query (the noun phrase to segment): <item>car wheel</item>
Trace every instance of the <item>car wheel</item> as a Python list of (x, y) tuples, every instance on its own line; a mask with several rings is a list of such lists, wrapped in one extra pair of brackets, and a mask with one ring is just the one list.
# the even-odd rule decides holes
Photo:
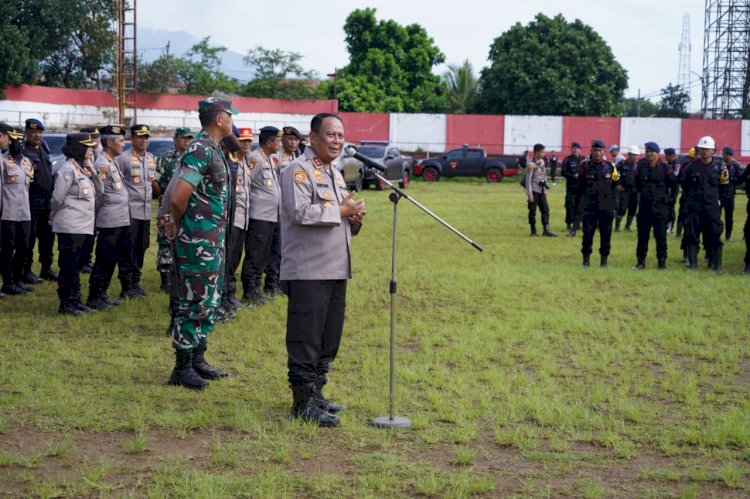
[(440, 176), (438, 170), (433, 167), (427, 167), (423, 170), (422, 174), (423, 180), (429, 182), (433, 182), (438, 181)]
[(402, 179), (399, 183), (399, 187), (403, 189), (408, 188), (408, 187), (410, 183), (410, 173), (408, 170), (404, 170), (402, 177)]
[(375, 185), (376, 190), (380, 191), (385, 190), (385, 189), (387, 186), (385, 182), (383, 180), (377, 179)]
[(489, 168), (486, 173), (485, 177), (488, 183), (495, 183), (502, 182), (503, 178), (503, 174), (501, 170), (497, 168)]
[(355, 192), (359, 192), (363, 190), (364, 185), (363, 184), (363, 172), (360, 170), (357, 177), (355, 182), (354, 187)]

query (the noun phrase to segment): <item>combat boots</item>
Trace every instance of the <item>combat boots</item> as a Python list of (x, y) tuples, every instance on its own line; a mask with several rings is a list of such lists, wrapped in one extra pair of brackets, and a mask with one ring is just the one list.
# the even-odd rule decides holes
[(631, 268), (634, 270), (641, 270), (645, 269), (645, 259), (641, 258), (638, 258), (637, 263), (634, 267)]
[(197, 390), (201, 390), (207, 386), (208, 382), (203, 378), (194, 370), (192, 362), (192, 351), (188, 350), (176, 350), (175, 355), (176, 361), (175, 366), (168, 381), (168, 385), (176, 385), (183, 386), (190, 389)]
[(723, 252), (723, 247), (718, 247), (720, 248), (715, 249), (713, 253), (714, 258), (713, 259), (714, 264), (713, 268), (716, 273), (720, 275), (723, 274), (722, 266)]
[(166, 272), (159, 272), (161, 281), (160, 288), (163, 291), (168, 294), (170, 293), (170, 277), (168, 273)]
[(698, 246), (691, 246), (687, 248), (688, 269), (692, 271), (697, 271), (697, 260)]
[(621, 216), (617, 216), (615, 222), (615, 227), (614, 231), (616, 232), (620, 232), (620, 229), (622, 218)]
[(59, 314), (66, 315), (78, 316), (83, 315), (84, 312), (81, 311), (71, 303), (67, 301), (60, 303), (58, 311)]
[(549, 226), (550, 225), (544, 225), (543, 228), (544, 228), (543, 233), (542, 235), (545, 237), (557, 237), (557, 234), (553, 232), (550, 231)]
[(259, 286), (254, 286), (250, 288), (245, 288), (245, 291), (242, 297), (242, 302), (247, 303), (251, 305), (263, 305), (267, 303), (267, 299), (261, 291)]
[(103, 300), (100, 294), (91, 294), (90, 295), (86, 303), (87, 307), (93, 310), (106, 310), (112, 308), (112, 305)]
[(31, 285), (36, 284), (42, 283), (44, 280), (29, 270), (28, 272), (24, 273), (22, 277), (21, 278), (21, 282)]
[(45, 280), (52, 281), (57, 281), (58, 277), (57, 273), (53, 272), (50, 267), (43, 267), (40, 273), (40, 277)]
[(601, 258), (600, 263), (600, 267), (605, 268), (609, 267), (608, 266), (608, 256), (606, 255), (602, 255)]
[(658, 269), (661, 270), (666, 270), (667, 268), (666, 263), (666, 259), (664, 258), (659, 258), (658, 261)]
[(204, 356), (208, 345), (203, 344), (198, 346), (193, 350), (192, 361), (192, 365), (195, 372), (202, 378), (210, 380), (222, 378), (228, 376), (228, 373), (222, 370), (216, 368), (207, 363)]
[(322, 393), (322, 389), (328, 380), (325, 375), (319, 375), (313, 385), (313, 401), (315, 405), (327, 412), (332, 413), (336, 413), (347, 409), (346, 405), (337, 404), (331, 401), (326, 399)]
[(589, 268), (590, 266), (590, 255), (586, 254), (583, 255), (583, 260), (582, 264), (583, 268)]
[(677, 228), (675, 234), (676, 238), (681, 238), (682, 236), (684, 224), (682, 222), (678, 222), (677, 224)]
[(293, 398), (293, 404), (289, 414), (292, 419), (302, 419), (303, 421), (315, 423), (322, 427), (333, 427), (338, 426), (340, 422), (339, 418), (335, 415), (325, 411), (313, 403), (313, 382), (308, 384), (297, 386), (292, 386)]
[(536, 224), (530, 224), (530, 237), (537, 237), (538, 235), (536, 227)]
[(744, 275), (750, 275), (750, 264), (746, 264), (744, 269), (743, 272)]
[(628, 216), (625, 228), (625, 231), (630, 232), (632, 232), (631, 226), (634, 218), (633, 216)]

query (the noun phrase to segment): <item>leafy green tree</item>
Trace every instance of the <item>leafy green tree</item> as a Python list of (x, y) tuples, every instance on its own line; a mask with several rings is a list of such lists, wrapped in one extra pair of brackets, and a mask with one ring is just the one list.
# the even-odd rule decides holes
[(657, 115), (661, 117), (668, 117), (683, 118), (688, 116), (687, 107), (690, 100), (690, 96), (688, 92), (684, 90), (678, 85), (674, 85), (670, 83), (666, 87), (661, 90), (661, 99), (658, 105)]
[(8, 86), (24, 83), (32, 79), (34, 74), (35, 64), (30, 54), (27, 30), (17, 24), (15, 9), (10, 2), (0, 2), (0, 52), (2, 59), (0, 66), (0, 98), (4, 97), (4, 89)]
[(377, 112), (443, 112), (447, 106), (444, 94), (444, 86), (440, 78), (431, 72), (433, 67), (444, 62), (445, 57), (423, 27), (417, 24), (402, 26), (392, 20), (376, 20), (374, 8), (355, 9), (347, 18), (344, 27), (345, 37), (350, 57), (349, 64), (337, 72), (335, 87), (340, 109), (344, 111)]
[(627, 87), (627, 72), (616, 60), (610, 48), (601, 36), (590, 27), (579, 20), (568, 22), (561, 14), (551, 18), (539, 13), (527, 26), (517, 23), (493, 41), (489, 53), (490, 66), (481, 71), (478, 107), (481, 112), (501, 114), (581, 115), (614, 115)]
[(226, 75), (220, 70), (221, 60), (220, 54), (227, 50), (226, 47), (212, 47), (209, 43), (211, 37), (205, 37), (189, 49), (184, 56), (175, 60), (175, 72), (179, 81), (183, 86), (182, 93), (200, 95), (208, 95), (215, 92), (224, 93), (235, 93), (238, 88), (237, 80)]
[(177, 74), (178, 66), (178, 58), (172, 54), (164, 54), (150, 63), (139, 62), (138, 79), (138, 91), (146, 93), (167, 93), (179, 88), (180, 82)]
[(467, 58), (462, 65), (448, 65), (448, 70), (442, 75), (446, 86), (446, 97), (449, 107), (450, 112), (457, 114), (463, 114), (472, 111), (478, 92), (478, 81), (470, 62)]
[(658, 106), (652, 102), (647, 98), (641, 98), (639, 103), (639, 98), (626, 98), (622, 100), (621, 107), (622, 110), (620, 115), (624, 117), (643, 117), (656, 116), (658, 111)]
[(254, 70), (255, 77), (241, 88), (241, 94), (246, 96), (270, 98), (293, 99), (313, 99), (325, 97), (326, 87), (322, 87), (318, 84), (313, 71), (305, 70), (299, 62), (302, 58), (301, 54), (294, 52), (288, 52), (278, 49), (268, 49), (258, 46), (250, 50), (244, 59), (245, 64)]

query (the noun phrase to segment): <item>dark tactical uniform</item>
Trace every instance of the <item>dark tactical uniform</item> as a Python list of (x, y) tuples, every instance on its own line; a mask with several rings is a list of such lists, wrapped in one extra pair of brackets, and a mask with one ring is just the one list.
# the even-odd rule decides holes
[(743, 231), (746, 248), (745, 256), (744, 260), (745, 266), (743, 273), (746, 274), (750, 274), (750, 168), (745, 167), (740, 174), (737, 180), (737, 184), (745, 183), (745, 189), (747, 197), (747, 201), (746, 210), (747, 216)]
[[(51, 169), (51, 160), (44, 144), (38, 148), (32, 148), (30, 144), (26, 142), (23, 153), (32, 163), (34, 171), (34, 179), (29, 190), (29, 198), (31, 213), (31, 230), (24, 271), (25, 276), (30, 274), (33, 261), (33, 250), (38, 241), (38, 251), (41, 268), (40, 277), (50, 280), (56, 280), (57, 276), (51, 269), (53, 258), (54, 234), (49, 223), (50, 217), (50, 205), (54, 181)], [(27, 120), (27, 130), (40, 127), (31, 120)]]
[[(172, 245), (165, 237), (161, 218), (157, 219), (157, 252), (156, 265), (161, 277), (162, 289), (168, 290), (169, 276), (173, 263)], [(181, 155), (175, 147), (168, 151), (158, 158), (155, 177), (160, 187), (160, 193), (164, 194), (171, 180)]]
[(728, 165), (725, 161), (722, 170), (719, 185), (721, 208), (724, 213), (725, 237), (726, 240), (731, 240), (733, 229), (733, 218), (735, 207), (735, 200), (736, 186), (738, 179), (742, 172), (742, 164), (735, 160), (731, 160)]
[(676, 182), (672, 168), (660, 158), (653, 168), (645, 158), (638, 163), (635, 175), (636, 189), (640, 196), (640, 203), (637, 216), (637, 235), (638, 239), (636, 254), (639, 269), (644, 266), (648, 250), (649, 235), (652, 229), (656, 243), (656, 250), (659, 268), (666, 268), (667, 248), (667, 227), (671, 198)]
[(622, 218), (627, 215), (625, 230), (630, 231), (633, 219), (636, 215), (638, 204), (638, 192), (635, 181), (635, 172), (638, 165), (634, 162), (632, 163), (627, 160), (622, 160), (617, 166), (620, 177), (619, 183), (624, 189), (620, 192), (618, 189), (616, 201), (616, 214), (615, 231), (619, 231)]
[(668, 222), (667, 220), (668, 233), (673, 229), (676, 222), (677, 221), (675, 209), (679, 193), (679, 184), (678, 179), (681, 168), (681, 166), (676, 159), (666, 163), (672, 170), (672, 174), (674, 181), (672, 191), (670, 194), (670, 200), (668, 210)]
[(557, 155), (552, 155), (550, 159), (550, 174), (553, 184), (556, 183), (556, 175), (558, 164), (558, 159)]
[(594, 234), (598, 227), (600, 235), (600, 245), (601, 265), (606, 267), (611, 248), (611, 238), (613, 215), (615, 204), (615, 186), (620, 177), (617, 168), (610, 162), (606, 160), (595, 162), (589, 159), (583, 162), (579, 168), (576, 204), (577, 210), (582, 211), (583, 229), (582, 251), (584, 266), (588, 266), (593, 244)]
[(714, 160), (707, 164), (696, 158), (684, 168), (682, 188), (686, 203), (686, 218), (684, 239), (688, 255), (689, 268), (694, 271), (697, 267), (697, 256), (700, 239), (702, 234), (711, 267), (718, 265), (720, 271), (722, 254), (722, 248), (721, 235), (723, 231), (723, 225), (721, 219), (721, 211), (719, 187), (723, 166), (721, 160)]
[(15, 144), (11, 144), (10, 152), (3, 162), (2, 167), (2, 212), (0, 257), (1, 261), (3, 282), (2, 293), (15, 295), (33, 290), (23, 282), (25, 264), (30, 241), (31, 223), (31, 213), (29, 199), (29, 189), (34, 179), (34, 170), (30, 161), (21, 154), (21, 134), (17, 132), (10, 136)]
[(562, 161), (561, 174), (566, 180), (565, 213), (565, 221), (570, 235), (574, 236), (577, 229), (580, 223), (579, 217), (575, 207), (578, 180), (577, 175), (578, 175), (580, 166), (584, 159), (583, 155), (569, 155)]

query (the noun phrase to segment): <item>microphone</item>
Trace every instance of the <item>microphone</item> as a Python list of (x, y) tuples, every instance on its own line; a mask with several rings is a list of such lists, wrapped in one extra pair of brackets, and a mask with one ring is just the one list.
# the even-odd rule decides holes
[(346, 149), (346, 154), (348, 157), (357, 159), (369, 167), (373, 168), (381, 172), (385, 173), (386, 169), (383, 165), (359, 153), (354, 147), (351, 146)]

